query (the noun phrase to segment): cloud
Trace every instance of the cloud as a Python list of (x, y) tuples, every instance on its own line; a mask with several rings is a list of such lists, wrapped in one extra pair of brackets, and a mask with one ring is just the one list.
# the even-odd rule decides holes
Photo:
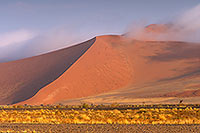
[(88, 40), (94, 36), (91, 35), (82, 33), (79, 29), (75, 27), (64, 26), (60, 26), (55, 28), (44, 31), (37, 31), (37, 35), (35, 32), (26, 30), (21, 30), (4, 34), (3, 33), (1, 37), (0, 35), (0, 62), (6, 62), (20, 59), (34, 56), (39, 55), (53, 51), (71, 46), (87, 40)]
[(141, 23), (135, 23), (133, 27), (130, 27), (127, 34), (125, 35), (129, 38), (133, 38), (134, 39), (148, 41), (148, 40), (153, 41), (183, 41), (196, 42), (200, 42), (200, 4), (193, 8), (186, 11), (175, 19), (169, 22), (166, 22), (159, 24), (145, 26), (144, 23), (140, 22)]
[(200, 4), (198, 5), (193, 8), (188, 10), (178, 17), (178, 18), (175, 22), (175, 24), (179, 25), (180, 27), (181, 25), (182, 30), (192, 31), (196, 31), (200, 29)]
[(14, 31), (6, 33), (0, 34), (0, 47), (4, 47), (10, 45), (19, 44), (34, 38), (35, 36), (35, 34), (34, 33), (27, 30), (16, 30), (18, 31)]
[[(75, 26), (69, 26), (63, 25), (65, 26), (60, 26), (53, 29), (49, 29), (48, 31), (40, 31), (36, 33), (32, 31), (28, 30), (19, 30), (2, 34), (0, 34), (0, 62), (14, 60), (33, 56), (38, 55), (66, 47), (79, 43), (83, 41), (88, 40), (93, 37), (94, 34), (90, 33), (83, 33), (79, 27)], [(155, 25), (146, 26), (148, 22), (144, 21), (140, 21), (133, 23), (131, 27), (129, 27), (128, 32), (125, 36), (135, 39), (142, 40), (174, 41), (181, 41), (200, 42), (200, 5), (193, 8), (186, 11), (182, 14), (172, 21), (161, 24)]]
[(27, 50), (25, 50), (26, 52), (25, 57), (29, 57), (31, 56), (38, 55), (46, 53), (53, 51), (71, 46), (87, 40), (91, 38), (87, 35), (89, 34), (83, 34), (75, 27), (61, 26), (56, 28), (55, 28), (47, 30), (48, 31), (42, 31), (33, 39), (27, 43), (27, 45), (22, 48)]

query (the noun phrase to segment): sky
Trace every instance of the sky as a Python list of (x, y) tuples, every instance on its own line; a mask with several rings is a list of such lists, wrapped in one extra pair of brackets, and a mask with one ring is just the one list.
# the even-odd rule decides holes
[[(144, 21), (148, 24), (155, 23), (159, 23), (163, 21), (169, 21), (184, 12), (200, 4), (200, 0), (8, 0), (0, 0), (0, 59), (7, 61), (20, 58), (36, 55), (72, 45), (89, 39), (95, 36), (110, 34), (124, 34), (132, 23), (140, 21)], [(23, 51), (27, 51), (20, 55)]]

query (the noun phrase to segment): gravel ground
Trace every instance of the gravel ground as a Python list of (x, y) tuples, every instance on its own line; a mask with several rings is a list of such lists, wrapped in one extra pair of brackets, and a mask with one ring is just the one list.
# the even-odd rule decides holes
[(141, 125), (137, 124), (135, 125), (130, 125), (110, 124), (104, 124), (106, 125), (100, 124), (95, 124), (91, 125), (89, 124), (12, 124), (8, 123), (10, 124), (0, 124), (0, 132), (13, 131), (13, 132), (20, 131), (18, 132), (26, 131), (30, 132), (33, 131), (40, 132), (67, 133), (83, 133), (87, 132), (92, 133), (90, 132), (101, 133), (118, 133), (116, 132), (125, 133), (177, 133), (175, 132), (182, 133), (200, 133), (200, 125)]

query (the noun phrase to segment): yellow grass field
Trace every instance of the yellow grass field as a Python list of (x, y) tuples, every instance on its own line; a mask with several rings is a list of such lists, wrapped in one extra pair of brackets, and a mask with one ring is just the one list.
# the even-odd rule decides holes
[(172, 106), (168, 105), (162, 106), (164, 105), (126, 105), (124, 109), (123, 106), (118, 105), (116, 106), (110, 105), (102, 107), (91, 107), (84, 105), (81, 106), (72, 107), (60, 106), (36, 106), (38, 107), (30, 106), (7, 106), (1, 107), (0, 114), (0, 123), (35, 123), (58, 124), (115, 124), (200, 124), (200, 110), (199, 105), (176, 105)]

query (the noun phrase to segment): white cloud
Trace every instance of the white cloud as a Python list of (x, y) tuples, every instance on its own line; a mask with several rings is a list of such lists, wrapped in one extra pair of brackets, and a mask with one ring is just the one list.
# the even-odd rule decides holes
[(176, 23), (181, 26), (182, 26), (183, 30), (194, 31), (199, 30), (200, 28), (200, 4), (191, 9), (186, 11), (186, 12), (179, 17)]
[[(173, 21), (159, 24), (158, 25), (157, 30), (158, 28), (157, 32), (150, 32), (147, 30), (146, 29), (145, 24), (140, 22), (141, 23), (132, 24), (134, 25), (133, 29), (131, 26), (126, 35), (128, 37), (140, 40), (144, 40), (171, 41), (179, 41), (196, 42), (200, 43), (200, 4), (192, 8), (188, 10), (187, 10), (180, 15), (174, 20)], [(161, 29), (159, 32), (159, 28)], [(164, 29), (162, 32), (162, 28)]]
[(35, 34), (33, 32), (26, 30), (16, 30), (18, 31), (9, 32), (1, 34), (0, 35), (0, 47), (11, 45), (16, 44), (22, 43), (31, 39), (35, 37)]

